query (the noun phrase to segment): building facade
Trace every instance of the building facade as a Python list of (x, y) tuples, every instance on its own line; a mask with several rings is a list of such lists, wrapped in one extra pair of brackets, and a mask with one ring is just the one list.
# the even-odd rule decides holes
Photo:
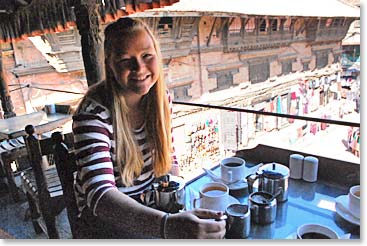
[[(167, 85), (175, 101), (194, 102), (239, 107), (261, 111), (298, 115), (309, 114), (338, 96), (340, 89), (342, 42), (352, 22), (359, 18), (344, 11), (345, 15), (326, 9), (321, 14), (293, 13), (283, 8), (279, 14), (274, 11), (258, 13), (236, 12), (216, 10), (209, 12), (177, 7), (173, 10), (154, 10), (131, 15), (140, 18), (150, 26), (159, 40), (164, 61), (164, 70)], [(66, 103), (76, 106), (79, 99), (88, 88), (83, 67), (79, 34), (76, 29), (71, 28), (68, 32), (51, 33), (10, 44), (2, 44), (2, 57), (5, 76), (9, 86), (12, 100), (17, 114), (28, 113), (41, 108), (50, 103)], [(238, 114), (222, 113), (175, 106), (174, 125), (176, 138), (185, 143), (178, 148), (182, 163), (199, 163), (191, 158), (202, 159), (217, 154), (220, 149), (236, 149), (244, 145), (259, 132), (276, 130), (294, 122), (291, 120), (258, 114)], [(294, 137), (303, 134), (301, 129)], [(190, 152), (193, 158), (184, 154)], [(205, 4), (204, 0), (198, 3)]]

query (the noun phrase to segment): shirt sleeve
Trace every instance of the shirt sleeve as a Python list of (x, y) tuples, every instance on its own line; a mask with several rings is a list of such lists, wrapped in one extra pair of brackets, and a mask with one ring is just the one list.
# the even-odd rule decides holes
[(111, 189), (117, 189), (116, 187), (112, 161), (111, 150), (113, 142), (112, 123), (110, 116), (107, 109), (95, 103), (87, 102), (73, 117), (73, 122), (74, 144), (76, 157), (76, 161), (78, 169), (78, 179), (87, 206), (92, 209), (94, 214), (99, 201), (106, 192)]

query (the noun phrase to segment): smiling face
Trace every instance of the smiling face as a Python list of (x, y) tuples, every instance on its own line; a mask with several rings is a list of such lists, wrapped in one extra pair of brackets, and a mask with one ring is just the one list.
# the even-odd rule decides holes
[(139, 29), (126, 36), (116, 38), (113, 43), (113, 51), (110, 56), (109, 65), (111, 71), (115, 79), (123, 89), (122, 92), (125, 97), (141, 97), (147, 94), (156, 82), (159, 76), (159, 68), (158, 59), (152, 38), (149, 35), (144, 29)]

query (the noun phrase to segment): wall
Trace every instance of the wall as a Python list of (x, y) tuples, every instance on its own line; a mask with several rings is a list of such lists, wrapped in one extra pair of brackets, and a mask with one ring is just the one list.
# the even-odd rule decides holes
[[(58, 92), (38, 89), (33, 87), (55, 90), (69, 91), (79, 93), (84, 93), (87, 89), (87, 85), (83, 71), (60, 73), (56, 72), (54, 68), (48, 64), (46, 59), (42, 55), (33, 45), (28, 39), (14, 44), (13, 51), (7, 51), (3, 53), (3, 66), (5, 78), (8, 83), (12, 102), (14, 106), (14, 110), (17, 115), (33, 112), (43, 108), (46, 104), (51, 103), (68, 104), (75, 105), (77, 100), (83, 95)], [(22, 89), (16, 89), (29, 85)]]

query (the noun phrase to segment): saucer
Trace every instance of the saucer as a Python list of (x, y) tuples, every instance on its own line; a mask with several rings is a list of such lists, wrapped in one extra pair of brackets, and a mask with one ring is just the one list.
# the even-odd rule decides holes
[(240, 202), (234, 197), (230, 195), (229, 194), (229, 199), (228, 206), (234, 204), (240, 204)]
[(360, 218), (360, 213), (359, 213), (356, 211), (352, 211), (350, 210), (348, 205), (349, 201), (349, 196), (347, 195), (342, 195), (340, 196), (335, 199), (338, 204), (339, 202), (341, 206), (352, 215), (359, 220)]
[(294, 232), (290, 234), (284, 239), (298, 239), (297, 236), (296, 232)]
[(352, 224), (360, 226), (360, 219), (356, 217), (350, 213), (347, 207), (348, 196), (347, 195), (343, 195), (341, 196), (340, 196), (335, 199), (335, 203), (336, 213), (339, 215), (344, 219)]
[(232, 190), (236, 190), (247, 189), (248, 187), (248, 183), (245, 181), (244, 180), (234, 183), (228, 185), (229, 189)]

